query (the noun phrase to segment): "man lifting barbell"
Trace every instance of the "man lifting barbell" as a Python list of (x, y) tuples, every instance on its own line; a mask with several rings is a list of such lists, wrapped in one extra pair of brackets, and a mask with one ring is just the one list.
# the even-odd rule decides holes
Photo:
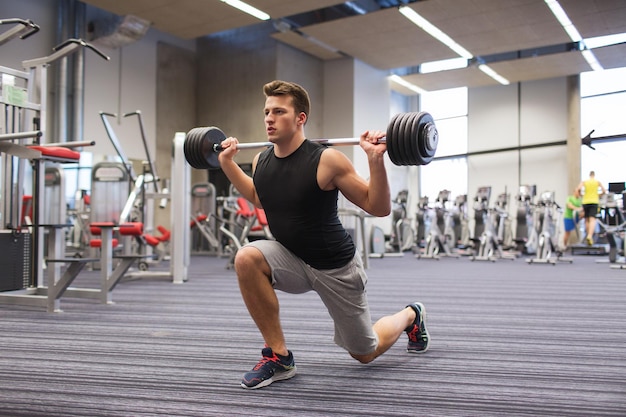
[[(349, 159), (341, 152), (305, 138), (304, 127), (308, 118), (310, 105), (308, 93), (298, 84), (274, 80), (264, 86), (265, 102), (265, 123), (268, 140), (272, 146), (256, 155), (253, 161), (253, 177), (248, 176), (233, 159), (241, 145), (231, 136), (211, 145), (220, 134), (211, 130), (189, 135), (189, 143), (184, 145), (187, 161), (198, 167), (206, 167), (206, 160), (216, 155), (224, 173), (239, 192), (256, 206), (264, 208), (274, 240), (256, 240), (238, 251), (234, 262), (242, 297), (266, 344), (262, 351), (262, 358), (252, 370), (244, 375), (241, 385), (245, 388), (254, 389), (295, 376), (296, 367), (292, 353), (288, 350), (279, 317), (279, 304), (275, 290), (293, 293), (316, 291), (326, 306), (335, 326), (334, 341), (359, 362), (369, 363), (389, 349), (405, 331), (408, 336), (408, 353), (423, 353), (429, 348), (429, 334), (425, 326), (425, 309), (422, 303), (414, 302), (394, 314), (383, 317), (372, 325), (365, 289), (367, 277), (355, 244), (338, 219), (337, 200), (339, 190), (350, 201), (372, 215), (381, 217), (389, 214), (391, 207), (390, 191), (384, 161), (384, 154), (391, 146), (390, 158), (397, 164), (428, 163), (434, 154), (437, 142), (436, 128), (429, 115), (410, 113), (397, 116), (385, 132), (368, 130), (360, 136), (358, 143), (367, 155), (370, 173), (369, 183), (358, 175)], [(213, 139), (201, 138), (213, 134)]]

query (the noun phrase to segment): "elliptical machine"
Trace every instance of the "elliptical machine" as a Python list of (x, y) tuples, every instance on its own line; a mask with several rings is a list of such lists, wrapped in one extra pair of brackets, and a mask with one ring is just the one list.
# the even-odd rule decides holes
[(533, 201), (536, 195), (536, 186), (524, 185), (520, 185), (517, 197), (517, 210), (515, 220), (515, 235), (513, 239), (517, 251), (527, 254), (535, 253), (537, 235), (534, 231), (533, 224)]
[[(626, 234), (626, 216), (623, 209), (624, 198), (626, 194), (623, 190), (624, 183), (609, 183), (609, 193), (603, 206), (600, 211), (600, 215), (597, 220), (601, 231), (609, 245), (608, 260), (612, 269), (626, 269)], [(616, 197), (616, 193), (612, 189), (613, 184), (621, 184), (622, 188), (617, 190), (621, 192), (622, 198), (620, 202)]]
[(425, 214), (429, 219), (430, 226), (425, 241), (424, 249), (416, 254), (416, 258), (438, 259), (442, 256), (453, 257), (458, 257), (459, 255), (452, 252), (456, 247), (456, 241), (454, 229), (454, 222), (452, 213), (446, 208), (446, 204), (449, 200), (450, 194), (450, 190), (443, 190), (439, 192), (436, 207), (428, 209)]
[(514, 248), (511, 221), (508, 211), (509, 195), (506, 191), (499, 195), (496, 201), (494, 208), (496, 212), (495, 220), (497, 225), (497, 239), (504, 250), (508, 251)]
[(541, 231), (537, 240), (536, 257), (526, 259), (529, 264), (536, 263), (549, 263), (554, 265), (558, 262), (563, 262), (572, 263), (574, 259), (562, 257), (562, 252), (558, 249), (559, 245), (562, 240), (562, 231), (563, 215), (561, 207), (555, 201), (555, 192), (548, 191), (541, 194), (541, 197), (536, 208), (537, 215), (534, 220), (541, 223)]
[(491, 191), (491, 187), (480, 187), (475, 198), (474, 208), (475, 212), (475, 237), (482, 228), (478, 238), (474, 237), (472, 240), (474, 248), (474, 254), (469, 258), (473, 261), (477, 260), (482, 261), (490, 261), (495, 262), (498, 258), (511, 259), (515, 259), (514, 255), (505, 254), (502, 249), (502, 243), (498, 234), (499, 224), (502, 224), (504, 217), (504, 210), (498, 207), (490, 208), (488, 206)]
[(466, 194), (459, 195), (455, 198), (454, 209), (452, 215), (455, 235), (457, 236), (457, 248), (464, 250), (471, 246), (470, 236), (469, 221), (467, 198)]
[(416, 254), (424, 244), (426, 236), (426, 231), (428, 230), (429, 226), (430, 219), (427, 215), (429, 202), (429, 198), (426, 196), (420, 198), (417, 207), (415, 222), (416, 224), (416, 234), (415, 238), (416, 248)]
[(388, 251), (386, 251), (385, 255), (396, 254), (402, 255), (405, 251), (411, 250), (415, 245), (415, 234), (411, 224), (411, 220), (407, 218), (407, 210), (406, 206), (408, 198), (408, 190), (401, 190), (392, 202), (396, 205), (392, 211), (392, 230), (388, 244)]

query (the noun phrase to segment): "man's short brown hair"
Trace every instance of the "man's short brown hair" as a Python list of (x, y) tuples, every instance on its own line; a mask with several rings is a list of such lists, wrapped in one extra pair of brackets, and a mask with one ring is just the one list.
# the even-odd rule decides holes
[(295, 83), (279, 80), (275, 80), (264, 85), (263, 90), (266, 97), (275, 96), (288, 95), (292, 97), (292, 104), (297, 114), (302, 112), (306, 114), (308, 119), (310, 108), (310, 100), (307, 91), (301, 86)]

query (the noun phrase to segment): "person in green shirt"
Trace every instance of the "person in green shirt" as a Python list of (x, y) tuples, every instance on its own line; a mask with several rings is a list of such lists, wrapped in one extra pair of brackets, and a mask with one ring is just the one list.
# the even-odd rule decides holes
[(573, 195), (568, 196), (564, 212), (564, 248), (567, 248), (571, 232), (577, 227), (580, 217), (583, 213), (581, 195), (579, 190), (575, 189)]

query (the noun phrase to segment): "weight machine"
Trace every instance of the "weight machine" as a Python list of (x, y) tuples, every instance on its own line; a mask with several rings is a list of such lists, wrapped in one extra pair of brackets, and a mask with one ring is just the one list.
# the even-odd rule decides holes
[[(120, 224), (128, 222), (141, 222), (145, 227), (145, 233), (132, 239), (127, 236), (123, 248), (125, 256), (135, 254), (142, 256), (137, 265), (141, 271), (147, 271), (151, 263), (156, 263), (165, 258), (165, 248), (159, 250), (157, 247), (166, 245), (165, 239), (170, 237), (170, 230), (162, 226), (159, 227), (160, 237), (153, 235), (153, 207), (146, 203), (159, 198), (161, 209), (165, 208), (170, 197), (167, 189), (161, 190), (160, 182), (155, 165), (150, 155), (148, 143), (145, 132), (141, 111), (137, 110), (123, 115), (124, 118), (136, 116), (138, 121), (139, 129), (146, 157), (142, 164), (142, 173), (137, 176), (130, 161), (127, 157), (107, 117), (117, 118), (116, 114), (103, 112), (99, 113), (107, 134), (116, 152), (121, 160), (121, 166), (125, 169), (128, 178), (133, 184), (119, 217), (115, 219)], [(100, 199), (93, 198), (93, 204), (100, 204)], [(147, 191), (151, 184), (153, 192)], [(158, 272), (152, 275), (164, 275)], [(98, 218), (91, 221), (100, 221)]]
[[(45, 224), (46, 220), (52, 221), (52, 217), (45, 216), (53, 202), (46, 199), (46, 163), (76, 163), (81, 155), (72, 148), (94, 145), (93, 142), (73, 142), (49, 143), (46, 133), (48, 85), (48, 67), (54, 62), (82, 49), (90, 49), (105, 60), (110, 59), (92, 46), (79, 39), (69, 39), (54, 48), (51, 55), (21, 62), (25, 72), (0, 66), (2, 92), (0, 102), (4, 117), (0, 122), (0, 150), (2, 154), (2, 229), (0, 235), (10, 238), (1, 252), (3, 269), (12, 271), (11, 275), (20, 278), (20, 285), (1, 286), (6, 292), (0, 293), (0, 303), (45, 307), (49, 312), (60, 311), (60, 299), (63, 295), (81, 298), (102, 299), (102, 292), (94, 289), (70, 287), (77, 275), (91, 259), (65, 258), (65, 219), (55, 219), (56, 224)], [(40, 28), (29, 20), (17, 19), (0, 20), (0, 24), (20, 24), (0, 35), (0, 45), (16, 37), (24, 38), (37, 32)], [(25, 185), (32, 185), (32, 210), (31, 223), (25, 225), (22, 219)], [(27, 162), (30, 166), (32, 177), (27, 175)]]

